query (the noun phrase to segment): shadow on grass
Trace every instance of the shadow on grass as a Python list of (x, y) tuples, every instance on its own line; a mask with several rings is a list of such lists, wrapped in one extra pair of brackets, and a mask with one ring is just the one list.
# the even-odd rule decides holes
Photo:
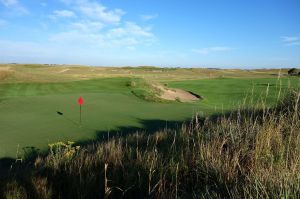
[[(58, 198), (62, 196), (65, 198), (76, 198), (79, 196), (82, 198), (104, 198), (105, 188), (104, 180), (104, 172), (103, 174), (105, 162), (99, 162), (94, 169), (100, 172), (83, 171), (87, 180), (82, 181), (78, 180), (82, 178), (81, 174), (71, 174), (64, 172), (58, 172), (48, 168), (47, 170), (39, 171), (34, 170), (33, 164), (37, 155), (41, 154), (33, 147), (26, 147), (28, 154), (27, 159), (22, 163), (15, 164), (15, 160), (10, 158), (4, 158), (0, 159), (0, 168), (3, 174), (0, 178), (0, 195), (1, 193), (1, 186), (11, 179), (15, 179), (25, 187), (29, 194), (29, 198), (37, 198), (31, 179), (31, 173), (39, 172), (39, 176), (47, 178), (49, 182), (52, 182), (53, 190), (57, 191), (53, 193), (54, 198)], [(116, 130), (110, 131), (96, 131), (96, 139), (76, 142), (76, 144), (85, 147), (94, 143), (103, 143), (114, 138), (123, 137), (140, 132), (146, 135), (150, 135), (158, 131), (166, 129), (170, 131), (180, 131), (182, 124), (193, 124), (190, 119), (179, 121), (151, 120), (138, 120), (142, 127), (120, 127)], [(121, 184), (123, 190), (128, 189), (125, 194), (130, 198), (145, 198), (150, 196), (145, 195), (148, 191), (146, 186), (148, 182), (146, 177), (142, 178), (138, 176), (147, 176), (149, 172), (141, 168), (132, 168), (129, 162), (124, 162), (124, 166), (116, 166), (108, 171), (108, 175), (110, 179), (114, 179), (114, 182), (110, 182), (110, 187), (119, 187)], [(200, 193), (204, 194), (209, 190), (219, 194), (224, 198), (228, 198), (227, 191), (228, 184), (218, 180), (218, 174), (213, 170), (208, 170), (196, 173), (197, 171), (193, 169), (186, 173), (190, 172), (189, 176), (185, 176), (181, 182), (180, 189), (189, 191), (185, 194), (191, 193), (194, 189)], [(251, 113), (252, 109), (247, 110), (225, 112), (224, 114), (215, 114), (209, 117), (210, 122), (216, 121), (222, 117), (234, 119), (246, 117)], [(122, 191), (114, 190), (112, 198), (125, 198)], [(167, 140), (158, 147), (169, 147), (172, 140)], [(259, 110), (256, 112), (252, 113), (254, 118), (262, 115), (263, 111)], [(206, 118), (202, 117), (198, 120), (201, 126)], [(199, 188), (199, 178), (205, 186)], [(185, 198), (191, 198), (193, 195), (186, 195)], [(89, 174), (94, 174), (90, 179)], [(197, 180), (192, 177), (197, 175)], [(124, 168), (130, 168), (124, 172)], [(164, 153), (169, 150), (163, 149)], [(133, 145), (136, 143), (128, 143)], [(132, 180), (129, 183), (128, 179)], [(131, 187), (132, 183), (135, 186)], [(121, 175), (125, 173), (127, 175)], [(86, 191), (80, 192), (82, 190)]]
[[(14, 179), (26, 186), (26, 189), (29, 190), (33, 189), (32, 182), (28, 181), (28, 176), (35, 172), (34, 163), (38, 155), (46, 157), (47, 153), (42, 153), (36, 148), (32, 146), (28, 146), (22, 148), (24, 155), (22, 162), (12, 158), (0, 158), (0, 195), (5, 187), (6, 183)], [(97, 130), (95, 133), (95, 138), (90, 140), (79, 141), (75, 143), (76, 146), (80, 146), (83, 148), (95, 143), (104, 143), (114, 138), (120, 137), (125, 137), (129, 135), (134, 134), (138, 132), (146, 135), (150, 135), (158, 131), (166, 129), (172, 130), (173, 129), (180, 129), (183, 123), (190, 123), (191, 119), (187, 119), (180, 121), (152, 120), (139, 120), (139, 124), (143, 127), (118, 127), (117, 130), (107, 131), (103, 131)], [(69, 191), (76, 187), (70, 187), (61, 183), (65, 182), (65, 178), (71, 178), (74, 183), (79, 176), (66, 176), (62, 172), (61, 174), (53, 176), (55, 182), (56, 181), (55, 187), (60, 190), (63, 186), (66, 191), (62, 193), (67, 198), (73, 198), (76, 194)], [(138, 198), (145, 197), (140, 193), (145, 193), (148, 191), (140, 190), (145, 189), (141, 187), (136, 189), (128, 195), (134, 196)], [(90, 189), (90, 187), (86, 187), (83, 189)], [(100, 199), (104, 195), (99, 195)], [(35, 193), (34, 191), (30, 191), (30, 193)], [(146, 171), (138, 171), (142, 172), (146, 173)], [(96, 177), (100, 180), (100, 176)], [(77, 185), (81, 187), (85, 185)], [(119, 169), (116, 167), (115, 171)], [(94, 186), (95, 190), (98, 188)], [(35, 195), (31, 197), (36, 198)], [(52, 173), (50, 170), (47, 172)], [(50, 178), (52, 176), (47, 176)]]
[[(84, 148), (86, 146), (97, 143), (101, 143), (109, 141), (110, 139), (117, 138), (125, 137), (132, 134), (138, 133), (142, 133), (146, 135), (150, 135), (156, 132), (161, 130), (168, 129), (169, 131), (181, 129), (183, 124), (191, 124), (192, 118), (179, 121), (155, 120), (145, 120), (139, 119), (138, 123), (143, 127), (137, 127), (127, 126), (117, 127), (117, 130), (105, 131), (95, 130), (95, 138), (88, 140), (80, 140), (75, 142), (75, 146), (80, 146)], [(47, 155), (47, 153), (42, 153), (39, 149), (32, 146), (23, 147), (23, 154), (24, 152), (23, 162), (17, 161), (13, 158), (0, 158), (0, 181), (1, 177), (9, 175), (10, 173), (14, 173), (21, 168), (21, 170), (27, 169), (32, 167), (34, 161), (38, 155), (43, 156)], [(245, 109), (238, 111), (230, 111), (223, 113), (219, 113), (213, 114), (208, 117), (211, 122), (217, 122), (220, 118), (238, 120), (238, 118), (248, 117), (255, 118), (259, 121), (263, 114), (262, 110)], [(201, 126), (207, 118), (201, 117), (197, 119)]]
[(0, 177), (6, 174), (7, 169), (10, 168), (13, 163), (15, 163), (15, 159), (11, 158), (7, 158), (8, 157), (4, 158), (1, 158), (0, 161)]
[[(138, 132), (141, 132), (147, 135), (152, 134), (160, 130), (167, 129), (177, 129), (181, 127), (183, 123), (187, 123), (190, 122), (190, 119), (179, 121), (153, 120), (139, 120), (139, 124), (143, 127), (118, 127), (117, 130), (105, 131), (95, 130), (95, 139), (78, 141), (74, 144), (79, 146), (84, 147), (94, 143), (102, 143), (116, 137), (125, 137), (131, 134), (134, 134)], [(24, 171), (32, 168), (34, 161), (38, 155), (44, 156), (48, 154), (41, 153), (39, 149), (33, 146), (27, 146), (22, 148), (24, 156), (21, 160), (16, 161), (16, 159), (7, 157), (0, 158), (0, 179), (9, 175), (18, 173), (20, 171)]]
[(147, 135), (150, 135), (158, 131), (166, 129), (172, 130), (173, 128), (174, 130), (180, 128), (184, 123), (188, 123), (192, 120), (190, 119), (189, 119), (178, 121), (155, 120), (141, 120), (141, 119), (137, 122), (143, 127), (118, 127), (117, 130), (105, 131), (96, 130), (96, 135), (94, 139), (81, 141), (76, 142), (76, 145), (79, 145), (83, 147), (94, 143), (102, 143), (107, 141), (113, 138), (125, 137), (132, 134), (139, 133), (143, 133)]

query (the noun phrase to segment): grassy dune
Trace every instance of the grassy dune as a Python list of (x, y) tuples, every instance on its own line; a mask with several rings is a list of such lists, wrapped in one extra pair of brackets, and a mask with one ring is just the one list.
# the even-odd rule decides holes
[(300, 144), (300, 109), (300, 92), (292, 91), (273, 108), (267, 108), (266, 104), (258, 102), (251, 106), (243, 106), (235, 111), (211, 117), (204, 118), (196, 116), (192, 121), (184, 124), (180, 127), (163, 129), (152, 134), (145, 132), (134, 132), (124, 137), (107, 137), (94, 143), (79, 147), (71, 143), (57, 143), (50, 145), (49, 154), (45, 156), (40, 156), (22, 164), (14, 164), (12, 170), (2, 177), (1, 192), (3, 197), (12, 198), (135, 198), (300, 198), (300, 180), (299, 176), (300, 164), (299, 160)]
[(250, 77), (260, 78), (277, 77), (278, 75), (282, 76), (287, 73), (288, 69), (279, 70), (277, 69), (251, 70), (229, 69), (221, 69), (193, 68), (170, 68), (148, 67), (92, 67), (68, 65), (49, 65), (27, 64), (0, 64), (0, 83), (30, 82), (62, 82), (78, 80), (83, 80), (99, 78), (126, 77), (131, 77), (140, 78), (158, 81), (168, 81), (191, 80), (199, 79), (218, 78), (222, 77), (225, 78), (231, 78), (235, 77), (244, 78)]

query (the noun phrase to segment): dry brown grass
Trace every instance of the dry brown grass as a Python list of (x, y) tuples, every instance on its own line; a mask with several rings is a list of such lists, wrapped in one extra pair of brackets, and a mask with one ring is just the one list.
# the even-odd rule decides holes
[[(93, 67), (85, 66), (63, 65), (49, 65), (27, 64), (0, 64), (0, 72), (2, 68), (8, 67), (12, 70), (15, 71), (14, 78), (5, 82), (57, 82), (66, 81), (83, 80), (97, 78), (122, 77), (128, 77), (143, 78), (148, 80), (163, 81), (186, 80), (209, 78), (228, 77), (228, 78), (235, 77), (239, 78), (242, 77), (255, 77), (259, 78), (266, 77), (272, 77), (276, 76), (280, 73), (283, 74), (287, 74), (287, 70), (272, 69), (258, 70), (221, 69), (223, 70), (216, 69), (198, 68), (169, 68), (147, 67)], [(3, 83), (3, 79), (0, 79)]]
[(3, 66), (1, 67), (0, 68), (0, 81), (2, 81), (6, 80), (12, 76), (14, 75), (14, 71), (10, 68), (12, 67), (7, 66)]

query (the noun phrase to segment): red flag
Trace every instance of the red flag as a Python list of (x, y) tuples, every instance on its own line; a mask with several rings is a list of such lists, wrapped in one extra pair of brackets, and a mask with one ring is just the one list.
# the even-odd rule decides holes
[(78, 98), (78, 103), (80, 106), (83, 105), (84, 101), (82, 97), (80, 96), (79, 100)]

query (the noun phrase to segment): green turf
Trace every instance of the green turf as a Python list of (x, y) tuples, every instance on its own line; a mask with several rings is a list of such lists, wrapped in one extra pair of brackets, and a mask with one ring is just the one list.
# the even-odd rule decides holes
[(277, 100), (280, 91), (282, 97), (284, 92), (288, 90), (288, 88), (298, 88), (300, 84), (300, 79), (291, 77), (289, 78), (282, 78), (278, 80), (277, 78), (219, 78), (211, 79), (195, 80), (185, 81), (167, 82), (170, 87), (181, 88), (199, 94), (205, 98), (201, 102), (201, 106), (204, 106), (210, 109), (219, 109), (230, 110), (237, 107), (246, 97), (250, 102), (251, 98), (255, 102), (263, 100), (266, 100), (267, 105), (273, 105)]
[[(145, 122), (159, 119), (164, 120), (182, 120), (192, 115), (197, 107), (192, 104), (154, 103), (143, 101), (132, 94), (130, 89), (125, 84), (131, 79), (127, 78), (116, 78), (112, 79), (90, 80), (86, 81), (65, 83), (24, 84), (4, 84), (0, 85), (1, 96), (0, 111), (0, 157), (7, 156), (13, 156), (16, 154), (17, 146), (20, 145), (20, 149), (27, 146), (32, 146), (40, 148), (47, 146), (47, 143), (51, 143), (60, 140), (74, 140), (89, 139), (95, 137), (96, 131), (107, 131), (129, 126), (143, 127), (142, 123)], [(81, 94), (86, 102), (83, 106), (83, 117), (82, 127), (78, 126), (79, 116), (79, 108), (76, 101)], [(64, 116), (59, 116), (56, 111), (64, 112)]]
[[(245, 97), (246, 93), (251, 93), (252, 88), (256, 97), (263, 95), (269, 82), (269, 89), (270, 103), (274, 101), (277, 95), (279, 83), (276, 78), (260, 79), (256, 78), (230, 79), (210, 79), (166, 82), (171, 87), (182, 88), (197, 93), (204, 97), (203, 101), (192, 103), (166, 102), (151, 102), (145, 101), (133, 95), (131, 88), (127, 86), (131, 78), (108, 78), (106, 79), (100, 79), (60, 83), (22, 83), (0, 84), (0, 157), (15, 157), (18, 144), (21, 152), (23, 147), (33, 146), (39, 148), (45, 148), (47, 144), (62, 140), (68, 140), (77, 141), (95, 138), (97, 132), (104, 132), (131, 127), (135, 127), (148, 128), (152, 125), (156, 125), (158, 121), (176, 121), (180, 121), (191, 118), (196, 111), (201, 111), (207, 114), (220, 111), (222, 106), (223, 110), (234, 108)], [(79, 108), (76, 102), (79, 96), (83, 96), (85, 103), (82, 108), (83, 114), (82, 116), (83, 120), (81, 127), (78, 123), (79, 121)], [(289, 84), (294, 85), (298, 85), (299, 81), (297, 78), (288, 79), (286, 78), (281, 80), (283, 89), (287, 88)], [(64, 116), (57, 115), (56, 111), (64, 112)]]

